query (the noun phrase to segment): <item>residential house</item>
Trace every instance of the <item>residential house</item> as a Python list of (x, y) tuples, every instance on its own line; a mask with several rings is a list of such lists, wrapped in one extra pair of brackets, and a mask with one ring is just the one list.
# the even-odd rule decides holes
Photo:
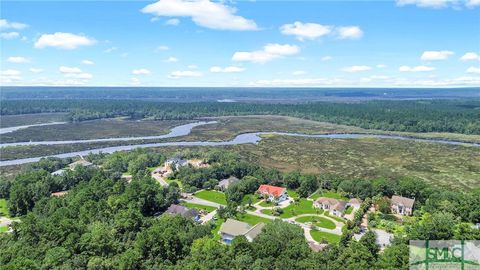
[(51, 197), (62, 197), (66, 195), (69, 191), (61, 191), (59, 192), (55, 192), (51, 193)]
[(56, 176), (61, 176), (65, 175), (65, 171), (66, 172), (64, 169), (61, 169), (57, 170), (51, 173), (51, 175)]
[(405, 198), (407, 197), (398, 196), (394, 195), (391, 199), (391, 209), (392, 213), (394, 213), (402, 215), (412, 215), (415, 199)]
[(168, 168), (173, 166), (177, 169), (178, 169), (183, 166), (187, 166), (188, 164), (187, 160), (176, 157), (172, 158), (170, 158), (166, 160), (164, 164), (165, 168)]
[(250, 243), (253, 240), (261, 231), (264, 226), (264, 223), (259, 223), (254, 226), (252, 226), (247, 223), (232, 219), (227, 219), (221, 226), (219, 231), (222, 241), (227, 244), (230, 244), (233, 239), (238, 236), (244, 235)]
[(228, 177), (230, 178), (223, 179), (218, 183), (217, 188), (222, 191), (225, 191), (230, 185), (239, 181), (241, 180), (233, 176)]
[(266, 196), (268, 201), (275, 202), (281, 202), (287, 199), (288, 197), (287, 191), (286, 188), (268, 185), (260, 185), (260, 186), (257, 191), (257, 193), (263, 196)]
[(196, 209), (192, 209), (182, 206), (183, 205), (172, 204), (165, 212), (166, 214), (173, 215), (180, 215), (184, 217), (194, 219), (192, 220), (199, 221), (200, 219), (200, 215), (198, 210)]
[(350, 206), (354, 208), (355, 209), (361, 208), (360, 207), (361, 203), (362, 205), (362, 200), (358, 198), (353, 198), (348, 201), (347, 206)]
[(331, 215), (332, 214), (336, 216), (342, 216), (347, 206), (347, 202), (345, 201), (332, 198), (320, 197), (314, 203), (314, 207), (322, 209), (326, 211), (329, 211)]
[(82, 158), (82, 159), (79, 160), (72, 163), (68, 165), (71, 170), (76, 170), (74, 169), (78, 166), (86, 167), (90, 167), (93, 166), (93, 163), (89, 162)]

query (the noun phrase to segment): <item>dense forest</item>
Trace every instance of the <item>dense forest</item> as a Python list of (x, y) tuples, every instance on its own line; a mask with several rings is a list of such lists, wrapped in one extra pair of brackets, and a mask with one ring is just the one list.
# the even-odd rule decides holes
[(468, 134), (480, 134), (480, 101), (476, 100), (467, 101), (463, 100), (434, 100), (412, 101), (373, 101), (354, 103), (319, 102), (302, 104), (229, 103), (207, 102), (183, 103), (170, 103), (135, 100), (84, 100), (3, 100), (1, 106), (1, 115), (21, 114), (47, 112), (69, 112), (69, 120), (77, 121), (124, 116), (136, 119), (147, 118), (162, 120), (192, 119), (211, 116), (260, 115), (282, 115), (355, 126), (370, 129), (377, 129), (389, 131), (428, 132), (448, 132)]
[[(149, 148), (128, 152), (120, 152), (109, 155), (91, 155), (86, 158), (102, 168), (79, 168), (60, 176), (54, 176), (49, 173), (72, 161), (49, 158), (33, 164), (14, 179), (0, 179), (0, 198), (7, 198), (10, 215), (21, 217), (21, 222), (14, 225), (13, 232), (0, 234), (0, 269), (408, 269), (408, 239), (480, 239), (480, 231), (470, 224), (480, 222), (480, 189), (467, 193), (451, 191), (427, 185), (417, 179), (347, 179), (330, 175), (314, 176), (295, 172), (284, 173), (247, 162), (234, 153), (216, 149), (200, 149), (193, 152), (179, 153), (188, 158), (202, 158), (212, 166), (205, 168), (182, 167), (173, 176), (180, 181), (184, 189), (191, 191), (201, 188), (209, 188), (225, 176), (235, 176), (243, 180), (226, 190), (228, 205), (219, 215), (233, 215), (241, 198), (265, 183), (279, 185), (297, 190), (300, 196), (306, 197), (318, 188), (337, 191), (349, 197), (359, 197), (365, 200), (353, 221), (346, 224), (340, 241), (317, 253), (309, 248), (300, 227), (278, 220), (267, 224), (260, 235), (250, 243), (243, 237), (237, 237), (231, 245), (225, 245), (214, 239), (213, 224), (200, 225), (182, 217), (161, 215), (171, 203), (178, 203), (180, 192), (177, 183), (162, 187), (150, 177), (148, 168), (162, 163), (168, 157)], [(381, 253), (375, 242), (375, 234), (368, 232), (359, 242), (352, 238), (369, 203), (374, 201), (381, 206), (382, 197), (397, 194), (416, 198), (418, 203), (413, 218), (404, 224), (404, 230), (395, 234), (394, 242)], [(65, 197), (51, 197), (50, 192), (69, 190)], [(126, 171), (134, 177), (130, 183), (120, 177)]]

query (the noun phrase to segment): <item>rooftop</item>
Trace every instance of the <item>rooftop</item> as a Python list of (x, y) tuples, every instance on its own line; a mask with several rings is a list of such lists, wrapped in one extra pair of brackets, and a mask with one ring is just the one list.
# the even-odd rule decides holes
[(268, 194), (277, 197), (281, 196), (286, 190), (286, 188), (274, 186), (268, 185), (260, 185), (259, 189), (257, 190), (262, 194)]
[(413, 207), (415, 200), (416, 199), (412, 199), (400, 196), (394, 195), (393, 197), (392, 195), (391, 202), (392, 204), (396, 204), (398, 205), (400, 204), (405, 206), (409, 208), (413, 208)]

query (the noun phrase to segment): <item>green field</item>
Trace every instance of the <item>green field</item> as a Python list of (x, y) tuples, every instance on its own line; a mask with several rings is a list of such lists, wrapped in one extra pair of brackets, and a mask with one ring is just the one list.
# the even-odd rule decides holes
[(247, 194), (243, 197), (242, 202), (243, 205), (248, 205), (249, 201), (249, 198), (251, 198), (251, 203), (252, 205), (260, 201), (260, 198), (257, 198), (259, 197), (253, 194)]
[(261, 222), (265, 223), (273, 220), (269, 219), (253, 215), (249, 214), (238, 214), (237, 216), (237, 220), (248, 223), (248, 224), (253, 225), (254, 225)]
[(0, 233), (2, 233), (8, 231), (8, 227), (4, 226), (0, 226)]
[[(283, 213), (279, 216), (282, 218), (288, 218), (299, 215), (304, 214), (315, 214), (323, 212), (321, 209), (317, 209), (313, 208), (313, 202), (303, 198), (296, 202), (291, 204), (283, 209)], [(271, 215), (273, 210), (269, 209), (263, 209), (262, 213)]]
[(197, 192), (193, 195), (195, 196), (201, 199), (202, 199), (220, 204), (225, 205), (227, 204), (225, 196), (225, 194), (221, 192), (210, 190), (203, 190), (198, 192)]
[(183, 202), (180, 204), (188, 208), (202, 209), (205, 210), (210, 213), (217, 209), (217, 208), (210, 206), (203, 205), (191, 203), (185, 202)]
[(10, 115), (1, 115), (0, 128), (16, 126), (30, 125), (35, 124), (47, 123), (52, 122), (63, 122), (67, 121), (67, 113), (41, 113), (37, 114), (32, 114)]
[(7, 206), (7, 201), (4, 199), (0, 199), (0, 216), (4, 216), (8, 217), (9, 215), (9, 214)]
[(318, 231), (311, 230), (310, 233), (313, 239), (318, 242), (322, 242), (323, 238), (324, 239), (330, 243), (337, 243), (340, 241), (341, 237), (340, 235), (337, 235), (329, 233)]
[(328, 229), (335, 229), (336, 227), (335, 223), (332, 221), (326, 218), (318, 216), (303, 216), (305, 217), (300, 217), (295, 220), (298, 222), (304, 223), (309, 222), (315, 225), (316, 226)]
[(268, 201), (265, 201), (265, 200), (261, 202), (260, 203), (259, 205), (263, 207), (271, 207), (275, 206), (272, 202)]
[(352, 213), (353, 209), (353, 207), (349, 206), (345, 209), (344, 214), (346, 214), (347, 215)]

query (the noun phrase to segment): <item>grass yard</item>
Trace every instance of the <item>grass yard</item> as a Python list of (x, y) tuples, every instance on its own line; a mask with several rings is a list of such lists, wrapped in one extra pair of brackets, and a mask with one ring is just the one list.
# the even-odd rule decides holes
[(266, 223), (271, 221), (273, 220), (269, 219), (253, 215), (249, 214), (238, 214), (237, 216), (237, 220), (248, 223), (248, 224), (253, 225), (257, 224), (261, 222)]
[(249, 198), (251, 199), (251, 203), (252, 205), (260, 201), (261, 199), (257, 196), (253, 194), (248, 194), (244, 196), (241, 203), (243, 204), (241, 205), (248, 205), (249, 203)]
[(345, 212), (343, 213), (347, 215), (352, 213), (353, 211), (353, 207), (349, 206), (348, 206), (345, 211)]
[[(321, 214), (322, 210), (313, 208), (313, 202), (303, 198), (302, 198), (297, 201), (299, 203), (293, 203), (283, 209), (283, 213), (279, 216), (282, 218), (288, 218), (299, 215), (304, 214)], [(270, 209), (263, 209), (262, 213), (270, 215), (272, 215), (272, 210)]]
[(7, 201), (4, 199), (0, 199), (0, 216), (4, 216), (9, 217), (9, 214), (7, 206)]
[(227, 204), (225, 196), (226, 195), (222, 192), (210, 190), (204, 190), (197, 192), (193, 195), (195, 196), (202, 199), (220, 204), (225, 205)]
[(185, 202), (182, 202), (181, 205), (182, 205), (189, 208), (201, 209), (205, 210), (210, 213), (217, 209), (217, 208), (210, 206), (208, 206), (197, 204)]
[(2, 233), (8, 231), (8, 227), (4, 226), (0, 226), (0, 233)]
[(334, 215), (329, 214), (328, 210), (327, 212), (326, 210), (324, 213), (325, 216), (329, 216), (328, 217), (333, 219), (339, 222), (345, 223), (345, 219), (342, 218)]
[(334, 198), (335, 199), (348, 201), (348, 198), (347, 198), (336, 192), (330, 191), (325, 191), (321, 192), (315, 193), (320, 195), (318, 197)]
[(294, 199), (295, 200), (299, 199), (300, 198), (298, 194), (295, 190), (288, 190), (287, 192), (289, 197)]
[(269, 201), (265, 201), (265, 200), (261, 202), (260, 203), (259, 205), (263, 207), (271, 207), (275, 206), (274, 204)]
[(324, 242), (321, 240), (326, 240), (329, 244), (337, 243), (340, 241), (341, 237), (340, 235), (333, 234), (319, 231), (311, 230), (310, 233), (313, 239), (318, 242)]
[(310, 222), (316, 226), (328, 229), (335, 229), (336, 227), (335, 223), (332, 221), (326, 218), (317, 216), (306, 216), (298, 218), (295, 221), (303, 223)]

